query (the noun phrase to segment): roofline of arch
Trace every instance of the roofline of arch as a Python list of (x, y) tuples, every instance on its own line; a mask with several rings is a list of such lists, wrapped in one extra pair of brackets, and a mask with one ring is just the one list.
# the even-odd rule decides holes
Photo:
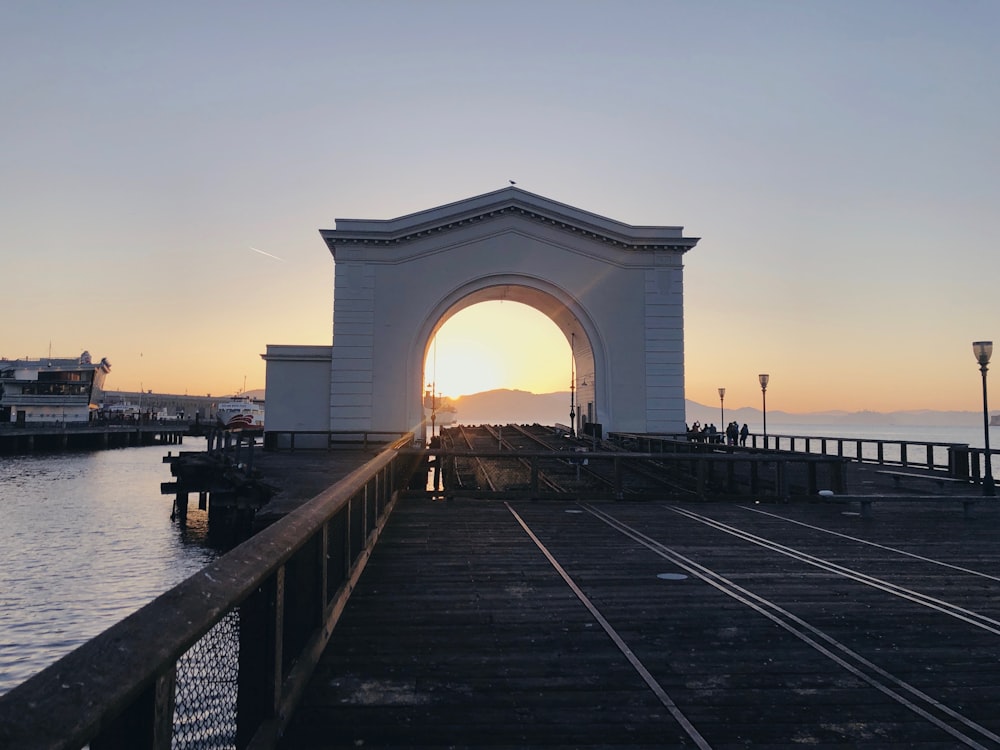
[[(520, 297), (490, 296), (489, 291), (494, 289), (517, 288), (526, 290), (531, 294), (538, 294), (552, 300), (569, 312), (572, 317), (588, 328), (593, 336), (600, 340), (598, 330), (588, 311), (578, 298), (567, 290), (542, 277), (533, 274), (504, 272), (484, 274), (470, 279), (443, 294), (434, 304), (431, 317), (436, 317), (438, 327), (443, 324), (442, 316), (459, 306), (459, 309), (492, 299), (499, 300), (507, 299), (524, 304), (528, 304), (557, 323), (557, 319), (548, 311), (525, 302)], [(471, 299), (467, 304), (461, 304)], [(601, 341), (602, 348), (605, 342)]]
[(685, 252), (695, 246), (700, 238), (683, 237), (683, 226), (633, 226), (560, 203), (515, 187), (510, 187), (431, 209), (387, 220), (336, 219), (337, 229), (319, 231), (335, 258), (337, 245), (389, 246), (422, 239), (446, 231), (504, 216), (520, 216), (623, 249), (639, 251), (663, 250)]

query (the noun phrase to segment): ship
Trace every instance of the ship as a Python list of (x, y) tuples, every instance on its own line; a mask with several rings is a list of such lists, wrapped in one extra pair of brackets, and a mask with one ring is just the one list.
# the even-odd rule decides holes
[(454, 405), (448, 403), (438, 406), (434, 414), (438, 426), (449, 426), (456, 423), (458, 411)]
[(228, 400), (219, 404), (216, 411), (217, 422), (226, 429), (235, 430), (243, 430), (262, 431), (264, 427), (264, 403), (256, 401), (245, 395), (235, 395)]
[(103, 385), (112, 367), (106, 357), (95, 363), (87, 350), (78, 357), (64, 358), (48, 357), (36, 360), (24, 359), (10, 360), (0, 357), (0, 423), (13, 423), (18, 425), (87, 423), (99, 408), (98, 404), (103, 400)]
[(425, 417), (429, 419), (434, 423), (440, 426), (448, 426), (457, 423), (458, 410), (449, 398), (434, 396), (429, 391), (424, 394), (423, 405), (425, 409)]
[(101, 409), (103, 416), (114, 421), (131, 420), (139, 420), (141, 411), (140, 407), (129, 402), (117, 402), (119, 403), (107, 404)]

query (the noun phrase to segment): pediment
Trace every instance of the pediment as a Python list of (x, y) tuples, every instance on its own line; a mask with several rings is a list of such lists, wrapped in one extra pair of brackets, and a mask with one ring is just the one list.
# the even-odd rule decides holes
[(666, 250), (684, 252), (694, 247), (699, 238), (683, 237), (683, 226), (634, 226), (579, 209), (512, 186), (503, 189), (393, 219), (335, 219), (336, 229), (319, 231), (335, 258), (337, 246), (379, 246), (398, 245), (461, 229), (470, 225), (503, 217), (523, 218), (527, 222), (536, 222), (626, 250)]

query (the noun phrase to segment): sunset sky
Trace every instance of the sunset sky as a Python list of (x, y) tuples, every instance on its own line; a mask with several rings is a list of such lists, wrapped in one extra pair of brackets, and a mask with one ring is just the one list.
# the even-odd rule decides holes
[[(685, 257), (686, 392), (689, 399), (715, 405), (721, 385), (731, 408), (760, 404), (758, 373), (769, 372), (768, 408), (794, 412), (818, 410), (981, 409), (981, 381), (970, 342), (1000, 338), (1000, 62), (1000, 3), (977, 0), (709, 0), (705, 2), (564, 0), (288, 2), (7, 2), (0, 9), (0, 245), (4, 308), (0, 357), (74, 356), (85, 349), (112, 362), (110, 389), (220, 394), (263, 387), (267, 344), (330, 344), (334, 264), (317, 230), (335, 228), (335, 218), (391, 218), (499, 189), (513, 179), (527, 191), (631, 224), (680, 225), (701, 243)], [(452, 396), (501, 386), (544, 393), (569, 388), (569, 348), (551, 325), (509, 305), (467, 310), (439, 333), (435, 376), (440, 390)]]

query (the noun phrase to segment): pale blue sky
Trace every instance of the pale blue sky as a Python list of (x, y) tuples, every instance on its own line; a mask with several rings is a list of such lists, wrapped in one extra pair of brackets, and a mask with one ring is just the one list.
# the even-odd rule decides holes
[[(504, 187), (511, 178), (528, 191), (633, 224), (678, 224), (703, 241), (685, 259), (687, 396), (712, 405), (722, 385), (732, 408), (759, 403), (758, 372), (769, 371), (768, 407), (790, 411), (821, 409), (981, 408), (980, 380), (970, 341), (1000, 337), (1000, 264), (994, 219), (1000, 196), (1000, 66), (994, 44), (1000, 30), (1000, 3), (927, 1), (735, 2), (181, 2), (153, 4), (97, 1), (86, 3), (0, 2), (0, 242), (6, 309), (0, 356), (74, 355), (83, 348), (113, 361), (110, 388), (221, 393), (264, 386), (263, 352), (268, 343), (330, 343), (333, 263), (317, 232), (340, 218), (390, 218)], [(556, 365), (532, 360), (534, 370), (567, 369), (559, 352)], [(509, 384), (530, 388), (531, 372)]]

